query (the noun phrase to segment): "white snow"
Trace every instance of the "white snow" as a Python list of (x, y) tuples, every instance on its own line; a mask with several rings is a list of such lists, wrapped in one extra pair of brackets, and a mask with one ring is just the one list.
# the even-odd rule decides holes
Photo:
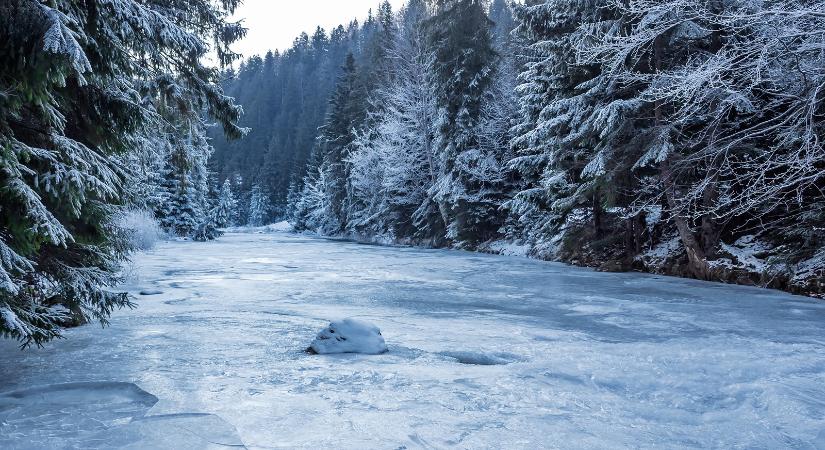
[(822, 249), (813, 256), (797, 265), (792, 282), (799, 284), (805, 283), (809, 279), (817, 277), (821, 278), (825, 277), (825, 249)]
[(652, 265), (657, 265), (662, 263), (668, 259), (678, 255), (683, 251), (683, 249), (680, 237), (675, 233), (668, 238), (664, 238), (652, 248), (648, 249), (636, 258), (647, 262)]
[[(144, 417), (142, 400), (127, 400), (126, 426), (153, 416), (204, 413), (218, 415), (248, 448), (664, 448), (817, 448), (825, 439), (825, 303), (775, 291), (632, 273), (603, 273), (522, 258), (454, 251), (379, 247), (283, 233), (228, 234), (214, 242), (164, 242), (135, 261), (141, 282), (129, 287), (134, 292), (156, 286), (163, 294), (137, 298), (138, 309), (116, 313), (108, 329), (92, 325), (70, 330), (66, 338), (41, 349), (21, 351), (13, 341), (0, 341), (0, 392), (64, 382), (111, 381), (134, 383), (159, 400)], [(309, 355), (303, 350), (331, 317), (355, 317), (379, 325), (390, 350), (382, 355)], [(0, 405), (0, 448), (31, 448), (49, 415), (10, 420), (8, 409)], [(119, 417), (78, 414), (71, 424), (72, 433), (88, 437)], [(151, 427), (164, 436), (168, 429)]]
[(758, 256), (768, 253), (770, 249), (768, 245), (756, 239), (754, 236), (747, 235), (740, 238), (731, 245), (721, 243), (721, 249), (732, 256), (734, 260), (724, 258), (711, 262), (714, 265), (722, 265), (730, 268), (741, 267), (747, 270), (758, 273), (762, 273), (767, 271), (767, 262)]
[(488, 248), (492, 253), (508, 256), (527, 256), (530, 251), (530, 245), (523, 244), (502, 240), (491, 242)]
[(375, 355), (387, 352), (387, 346), (379, 328), (372, 324), (352, 318), (349, 318), (332, 322), (317, 335), (309, 347), (314, 353), (323, 354), (357, 353)]
[(255, 227), (248, 226), (236, 227), (229, 227), (225, 228), (225, 231), (231, 233), (252, 233), (261, 234), (281, 232), (289, 232), (293, 230), (293, 226), (286, 221), (282, 221), (273, 224)]

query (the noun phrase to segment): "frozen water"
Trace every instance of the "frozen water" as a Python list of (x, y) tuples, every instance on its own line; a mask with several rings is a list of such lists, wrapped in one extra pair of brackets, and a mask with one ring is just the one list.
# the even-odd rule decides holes
[(72, 445), (90, 441), (95, 434), (108, 428), (126, 424), (133, 418), (144, 416), (159, 399), (129, 383), (72, 383), (53, 386), (47, 386), (16, 391), (0, 395), (0, 448), (40, 449), (72, 447)]
[(192, 450), (234, 447), (244, 447), (233, 426), (216, 416), (208, 414), (182, 414), (151, 416), (145, 416), (159, 399), (131, 383), (115, 382), (89, 382), (51, 385), (0, 394), (0, 448), (25, 450), (74, 448), (95, 449), (163, 449)]
[(357, 353), (375, 355), (387, 352), (387, 346), (379, 328), (372, 324), (350, 318), (332, 322), (317, 335), (308, 348), (316, 354), (328, 354)]
[(108, 429), (97, 434), (88, 441), (98, 449), (126, 449), (135, 450), (158, 449), (191, 450), (212, 450), (238, 448), (245, 448), (234, 427), (216, 415), (208, 414), (189, 413), (151, 416), (136, 419), (122, 427)]
[[(370, 246), (282, 233), (229, 234), (212, 243), (165, 242), (136, 259), (140, 282), (131, 292), (154, 286), (164, 293), (138, 298), (138, 310), (118, 312), (107, 330), (93, 325), (71, 330), (66, 338), (42, 348), (19, 352), (16, 343), (0, 341), (0, 392), (53, 383), (106, 380), (132, 382), (159, 398), (149, 416), (196, 412), (216, 414), (232, 425), (248, 448), (691, 448), (823, 448), (825, 424), (825, 303), (774, 291), (639, 274), (603, 273), (520, 258), (450, 251)], [(302, 350), (333, 317), (356, 317), (379, 325), (390, 348), (386, 354), (310, 356)], [(33, 440), (32, 422), (11, 422), (3, 415), (0, 426), (0, 449), (11, 440), (21, 446)], [(100, 432), (92, 419), (76, 426)]]

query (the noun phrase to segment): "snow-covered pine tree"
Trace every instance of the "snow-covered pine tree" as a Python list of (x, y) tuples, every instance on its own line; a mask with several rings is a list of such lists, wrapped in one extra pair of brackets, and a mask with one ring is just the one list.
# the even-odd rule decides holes
[(821, 44), (825, 2), (798, 0), (782, 2), (736, 2), (721, 0), (656, 1), (633, 0), (621, 5), (621, 11), (634, 26), (619, 38), (600, 42), (590, 53), (619, 83), (636, 86), (635, 100), (645, 105), (654, 121), (637, 152), (628, 152), (636, 172), (657, 174), (659, 181), (655, 194), (667, 208), (687, 253), (689, 271), (698, 278), (714, 278), (714, 266), (707, 262), (718, 256), (720, 236), (741, 233), (741, 229), (764, 235), (778, 247), (811, 258), (824, 235), (806, 242), (778, 238), (784, 225), (792, 229), (799, 225), (811, 231), (819, 228), (808, 214), (821, 206), (822, 166), (825, 156), (821, 143), (822, 127), (814, 118), (824, 108), (818, 92), (823, 80)]
[(0, 4), (0, 148), (0, 323), (0, 335), (39, 345), (60, 335), (60, 325), (95, 320), (105, 323), (114, 309), (132, 305), (125, 293), (113, 292), (120, 264), (128, 250), (123, 234), (111, 223), (118, 205), (126, 202), (126, 153), (141, 146), (141, 139), (156, 130), (156, 111), (176, 109), (177, 103), (145, 106), (147, 84), (163, 85), (166, 92), (174, 91), (192, 98), (218, 120), (231, 137), (243, 133), (235, 124), (241, 112), (217, 85), (217, 71), (201, 64), (210, 47), (221, 63), (229, 63), (237, 57), (227, 46), (243, 35), (243, 28), (226, 20), (239, 1), (228, 2), (160, 0), (149, 3), (134, 0), (73, 2), (67, 1), (6, 0)]
[(232, 191), (232, 183), (230, 179), (226, 179), (222, 185), (218, 198), (217, 203), (212, 213), (215, 225), (219, 228), (224, 228), (234, 224), (237, 211), (237, 203), (234, 195)]
[(477, 132), (484, 97), (488, 89), (495, 66), (495, 53), (492, 46), (491, 28), (492, 24), (486, 13), (483, 0), (437, 0), (435, 4), (436, 12), (427, 25), (430, 44), (435, 56), (433, 68), (437, 86), (439, 111), (437, 121), (439, 131), (436, 147), (441, 160), (442, 169), (435, 184), (430, 191), (447, 225), (447, 238), (458, 246), (472, 246), (494, 237), (504, 220), (499, 208), (504, 194), (496, 158), (480, 152)]
[(236, 206), (237, 210), (236, 221), (236, 225), (241, 226), (246, 225), (249, 215), (249, 200), (251, 197), (251, 188), (249, 185), (239, 173), (235, 173), (231, 178), (232, 182), (232, 189), (236, 199)]
[(205, 165), (212, 150), (205, 136), (204, 125), (197, 117), (194, 122), (189, 120), (174, 122), (168, 122), (166, 139), (170, 146), (163, 172), (163, 181), (155, 188), (162, 191), (164, 198), (156, 210), (156, 215), (162, 227), (171, 234), (183, 237), (191, 237), (196, 230), (205, 228), (205, 224), (211, 221), (208, 199), (208, 171)]
[(183, 148), (176, 148), (166, 158), (166, 163), (163, 170), (163, 181), (159, 187), (163, 193), (163, 199), (155, 212), (160, 224), (167, 233), (182, 237), (188, 237), (197, 225), (198, 221), (191, 180), (189, 176), (189, 167), (188, 158)]
[(266, 225), (271, 217), (271, 205), (269, 195), (259, 184), (255, 184), (252, 189), (250, 195), (248, 225), (254, 227)]
[(616, 96), (613, 80), (601, 74), (600, 64), (580, 61), (579, 52), (598, 38), (608, 40), (623, 28), (611, 0), (533, 0), (516, 6), (517, 33), (524, 48), (525, 59), (517, 91), (520, 99), (521, 121), (515, 128), (512, 145), (517, 154), (508, 164), (520, 173), (525, 186), (506, 205), (511, 217), (511, 237), (524, 240), (532, 245), (535, 253), (547, 257), (553, 255), (561, 249), (580, 249), (585, 242), (600, 240), (605, 234), (605, 212), (611, 199), (609, 194), (621, 191), (610, 166), (616, 162), (613, 152), (623, 143), (627, 142), (632, 121), (626, 118), (634, 112), (635, 103), (618, 100), (609, 112), (603, 106)]
[(416, 0), (409, 3), (400, 14), (398, 31), (386, 55), (391, 64), (380, 87), (374, 91), (371, 102), (371, 109), (367, 124), (354, 143), (348, 162), (351, 166), (350, 184), (353, 194), (350, 228), (353, 233), (379, 235), (399, 239), (421, 238), (429, 240), (444, 237), (444, 223), (435, 230), (426, 225), (426, 221), (442, 222), (437, 210), (429, 217), (422, 213), (421, 228), (416, 226), (415, 213), (425, 202), (428, 190), (433, 184), (437, 171), (433, 147), (435, 107), (434, 87), (431, 78), (432, 53), (427, 49), (422, 25), (427, 16), (426, 6), (422, 0)]
[(328, 222), (333, 215), (331, 208), (331, 199), (333, 191), (331, 187), (329, 174), (327, 172), (328, 166), (315, 167), (304, 177), (302, 189), (293, 208), (293, 227), (297, 230), (319, 231), (323, 233), (327, 229), (336, 229), (336, 227), (329, 227)]
[[(345, 231), (349, 209), (347, 186), (349, 177), (349, 168), (345, 161), (355, 137), (355, 132), (363, 123), (366, 113), (366, 95), (355, 64), (355, 56), (350, 53), (347, 57), (335, 91), (330, 99), (327, 116), (324, 125), (320, 128), (314, 153), (319, 165), (310, 168), (310, 172), (319, 171), (324, 173), (324, 192), (329, 198), (322, 223), (306, 224), (311, 229), (321, 229), (330, 234), (338, 234)], [(305, 185), (305, 189), (318, 190), (314, 187)]]

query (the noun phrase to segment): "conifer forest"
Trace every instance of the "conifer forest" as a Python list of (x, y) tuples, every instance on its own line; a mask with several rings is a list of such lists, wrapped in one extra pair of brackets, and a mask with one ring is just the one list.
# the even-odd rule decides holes
[[(376, 0), (371, 9), (351, 6), (334, 27), (320, 17), (327, 0), (0, 0), (0, 449), (110, 448), (825, 448), (825, 153), (825, 0)], [(268, 51), (243, 54), (236, 48), (258, 30), (246, 24), (252, 2), (275, 17), (307, 16), (317, 24), (285, 44), (263, 42)]]

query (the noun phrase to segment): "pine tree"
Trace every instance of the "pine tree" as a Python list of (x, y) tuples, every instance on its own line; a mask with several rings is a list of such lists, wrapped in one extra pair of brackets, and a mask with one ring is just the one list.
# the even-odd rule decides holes
[(219, 228), (223, 228), (233, 224), (237, 213), (236, 209), (237, 205), (232, 189), (232, 184), (230, 179), (226, 179), (221, 188), (216, 206), (212, 213), (215, 225)]
[(252, 188), (249, 205), (249, 212), (248, 225), (254, 227), (266, 225), (271, 217), (271, 206), (269, 198), (266, 192), (262, 189), (260, 185), (256, 184)]
[(240, 226), (247, 225), (247, 221), (249, 216), (249, 202), (251, 192), (243, 177), (238, 172), (231, 178), (232, 182), (232, 189), (236, 199), (236, 206), (237, 210), (236, 217), (236, 225)]
[(347, 187), (350, 169), (345, 162), (355, 136), (354, 131), (360, 127), (366, 117), (366, 96), (356, 68), (354, 54), (348, 54), (342, 73), (335, 91), (329, 102), (327, 118), (318, 138), (316, 152), (320, 160), (321, 168), (325, 173), (327, 193), (330, 197), (330, 214), (326, 219), (324, 224), (316, 224), (312, 228), (322, 227), (330, 233), (342, 233), (346, 228), (349, 205)]
[(187, 99), (206, 109), (233, 138), (244, 133), (236, 124), (241, 112), (216, 84), (218, 72), (201, 64), (210, 47), (222, 65), (238, 58), (227, 46), (244, 34), (241, 26), (225, 21), (239, 1), (230, 0), (217, 4), (205, 0), (138, 2), (134, 0), (73, 2), (65, 1), (6, 0), (0, 4), (0, 144), (0, 310), (0, 334), (29, 343), (41, 344), (60, 335), (61, 324), (99, 320), (104, 324), (114, 309), (132, 305), (126, 294), (113, 291), (118, 279), (119, 264), (129, 250), (122, 233), (111, 223), (118, 207), (132, 197), (124, 181), (128, 178), (127, 154), (158, 130), (157, 117), (181, 105), (175, 102), (144, 103), (156, 93)]
[(618, 161), (609, 153), (628, 141), (632, 122), (624, 118), (633, 113), (636, 103), (616, 101), (612, 113), (606, 113), (608, 104), (617, 97), (612, 79), (602, 75), (599, 65), (580, 62), (577, 54), (596, 35), (608, 40), (622, 29), (611, 1), (549, 0), (528, 2), (516, 7), (518, 22), (517, 32), (526, 48), (526, 59), (517, 89), (520, 99), (521, 123), (516, 126), (512, 145), (517, 153), (509, 165), (519, 172), (524, 184), (520, 192), (506, 204), (516, 230), (514, 236), (531, 243), (537, 252), (545, 256), (566, 246), (575, 249), (581, 247), (583, 241), (600, 239), (605, 234), (604, 213), (607, 206), (606, 192), (619, 192), (619, 187), (608, 164)]
[(439, 110), (438, 121), (439, 134), (436, 146), (441, 159), (442, 170), (430, 194), (437, 204), (447, 227), (447, 238), (460, 246), (473, 246), (493, 237), (503, 221), (498, 209), (501, 200), (503, 180), (497, 175), (499, 171), (493, 158), (480, 152), (477, 133), (484, 96), (489, 86), (494, 68), (495, 54), (492, 45), (491, 28), (492, 24), (485, 11), (483, 2), (478, 0), (437, 0), (436, 15), (428, 21), (429, 40), (435, 56), (434, 71), (436, 78)]
[(427, 191), (432, 186), (439, 171), (433, 143), (436, 132), (434, 124), (436, 109), (433, 81), (431, 75), (432, 55), (426, 46), (422, 25), (427, 16), (426, 6), (421, 0), (410, 2), (402, 12), (399, 22), (400, 28), (388, 54), (393, 64), (383, 85), (376, 90), (370, 113), (372, 119), (356, 141), (349, 162), (352, 167), (351, 184), (353, 192), (351, 231), (361, 234), (374, 234), (387, 236), (394, 239), (441, 241), (444, 235), (444, 226), (440, 214), (427, 208)]

